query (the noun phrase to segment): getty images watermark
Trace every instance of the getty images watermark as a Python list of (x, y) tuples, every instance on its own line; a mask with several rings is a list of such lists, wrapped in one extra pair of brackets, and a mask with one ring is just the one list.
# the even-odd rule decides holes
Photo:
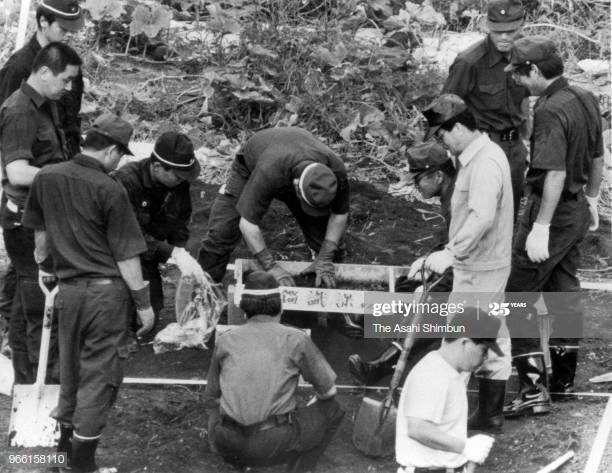
[(411, 333), (423, 338), (438, 338), (453, 334), (457, 334), (475, 338), (487, 338), (496, 337), (497, 333), (488, 333), (490, 325), (483, 323), (469, 328), (469, 334), (462, 324), (453, 322), (454, 315), (463, 315), (468, 311), (475, 311), (479, 321), (486, 317), (501, 317), (512, 330), (514, 337), (525, 338), (536, 338), (540, 335), (545, 314), (561, 314), (552, 324), (548, 322), (547, 328), (553, 327), (556, 337), (582, 337), (584, 332), (582, 320), (580, 316), (583, 294), (575, 292), (569, 293), (550, 293), (543, 300), (540, 293), (508, 293), (504, 295), (485, 293), (431, 293), (425, 300), (421, 300), (418, 294), (368, 292), (365, 297), (364, 334), (365, 338), (391, 338), (404, 337)]

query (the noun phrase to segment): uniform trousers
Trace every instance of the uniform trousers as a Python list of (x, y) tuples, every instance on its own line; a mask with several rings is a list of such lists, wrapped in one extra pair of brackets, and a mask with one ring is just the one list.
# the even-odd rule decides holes
[(513, 193), (514, 213), (514, 221), (516, 222), (522, 196), (524, 192), (524, 184), (526, 167), (527, 151), (521, 139), (518, 138), (514, 140), (505, 141), (501, 141), (499, 133), (494, 132), (490, 132), (489, 135), (492, 141), (501, 147), (508, 159), (510, 169)]
[(76, 278), (60, 282), (60, 287), (56, 302), (59, 321), (60, 359), (60, 397), (57, 415), (57, 420), (64, 425), (71, 425), (79, 436), (94, 439), (100, 436), (107, 421), (108, 413), (116, 398), (119, 387), (123, 379), (123, 367), (128, 354), (127, 341), (127, 316), (131, 302), (129, 290), (121, 278)]

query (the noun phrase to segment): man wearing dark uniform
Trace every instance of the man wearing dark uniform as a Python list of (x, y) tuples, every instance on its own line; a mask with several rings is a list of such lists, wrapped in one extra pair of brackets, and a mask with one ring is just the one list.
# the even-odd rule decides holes
[[(21, 304), (16, 304), (12, 313), (9, 340), (13, 355), (16, 383), (32, 383), (34, 378), (33, 367), (37, 364), (44, 305), (44, 298), (37, 281), (38, 269), (33, 257), (34, 245), (34, 235), (32, 231), (23, 227), (21, 221), (25, 200), (34, 177), (44, 165), (68, 160), (67, 144), (57, 119), (56, 101), (67, 90), (78, 73), (81, 61), (77, 53), (65, 44), (55, 42), (45, 46), (35, 58), (29, 78), (0, 106), (0, 151), (2, 163), (2, 178), (3, 194), (0, 209), (0, 218), (6, 250), (18, 277), (16, 297), (20, 297)], [(50, 354), (49, 378), (56, 378), (57, 374), (52, 350)]]
[(188, 254), (184, 248), (189, 238), (188, 226), (191, 220), (192, 208), (190, 194), (190, 183), (199, 177), (200, 166), (195, 156), (192, 143), (186, 135), (173, 132), (166, 132), (159, 137), (150, 158), (126, 164), (111, 175), (123, 185), (127, 192), (147, 245), (147, 251), (141, 255), (141, 263), (144, 277), (149, 283), (152, 305), (158, 322), (160, 312), (164, 305), (162, 283), (159, 264), (164, 263), (172, 256), (176, 262), (183, 276), (202, 278), (204, 273), (196, 260)]
[(534, 36), (517, 40), (512, 53), (512, 63), (508, 68), (518, 82), (529, 89), (532, 95), (539, 96), (534, 109), (534, 129), (531, 141), (531, 165), (527, 175), (528, 197), (526, 209), (520, 220), (513, 248), (511, 273), (507, 285), (508, 301), (517, 293), (517, 302), (526, 303), (526, 307), (514, 309), (508, 319), (512, 342), (513, 361), (521, 383), (519, 395), (503, 409), (506, 416), (548, 413), (551, 407), (544, 356), (540, 345), (537, 317), (528, 316), (537, 313), (533, 305), (541, 293), (549, 313), (555, 316), (550, 342), (550, 350), (552, 365), (551, 392), (572, 393), (582, 327), (582, 306), (579, 295), (580, 283), (576, 275), (580, 262), (579, 245), (589, 230), (595, 230), (598, 225), (597, 203), (602, 175), (604, 154), (600, 111), (597, 99), (590, 92), (570, 85), (563, 75), (563, 63), (553, 42), (546, 37)]
[[(278, 283), (271, 274), (261, 271), (256, 271), (247, 276), (240, 304), (247, 316), (247, 323), (218, 336), (208, 372), (208, 382), (205, 394), (205, 403), (209, 416), (209, 446), (221, 454), (225, 460), (238, 466), (247, 467), (286, 463), (288, 472), (294, 473), (312, 471), (337, 430), (344, 416), (344, 412), (336, 400), (335, 373), (306, 333), (298, 329), (280, 324), (282, 308)], [(314, 386), (316, 402), (298, 408), (296, 396), (300, 374)]]
[(60, 424), (61, 436), (57, 451), (69, 451), (69, 465), (73, 473), (105, 473), (113, 470), (97, 467), (95, 460), (96, 448), (123, 377), (123, 367), (127, 353), (127, 322), (131, 296), (142, 324), (139, 336), (152, 328), (154, 317), (147, 286), (142, 277), (139, 254), (147, 248), (125, 192), (121, 185), (107, 175), (118, 163), (122, 155), (130, 152), (127, 147), (132, 131), (130, 124), (109, 113), (98, 118), (85, 138), (83, 152), (70, 161), (45, 167), (34, 178), (23, 218), (24, 226), (36, 232), (36, 258), (45, 274), (53, 273), (59, 280), (59, 290), (55, 304), (59, 321), (60, 361), (60, 397), (56, 417)]
[[(450, 204), (453, 191), (456, 172), (452, 161), (443, 147), (433, 142), (426, 142), (407, 149), (407, 155), (410, 171), (409, 180), (413, 182), (424, 198), (440, 197), (441, 206), (440, 212), (445, 222), (435, 236), (436, 242), (431, 251), (436, 251), (444, 247), (448, 242), (450, 219)], [(348, 360), (351, 373), (356, 380), (362, 384), (367, 385), (375, 383), (383, 377), (392, 373), (401, 352), (401, 343), (393, 342), (372, 361), (364, 362), (358, 354), (351, 355)], [(396, 292), (413, 292), (421, 279), (420, 268), (425, 255), (413, 263), (415, 270), (410, 272), (407, 276), (400, 277), (396, 283)], [(437, 348), (440, 340), (433, 338), (417, 338), (412, 349), (409, 364), (414, 364), (429, 351)], [(452, 289), (452, 273), (449, 273), (433, 288), (432, 292), (449, 293)]]
[(527, 152), (522, 140), (528, 137), (527, 115), (529, 90), (513, 81), (510, 74), (503, 70), (509, 63), (509, 57), (513, 42), (520, 36), (525, 13), (520, 0), (491, 0), (487, 6), (487, 25), (489, 32), (486, 37), (458, 55), (450, 68), (449, 75), (443, 88), (443, 93), (452, 93), (462, 98), (476, 119), (478, 128), (488, 134), (491, 140), (500, 146), (506, 155), (510, 164), (514, 201), (514, 214), (516, 219), (523, 191)]
[(293, 279), (275, 260), (265, 243), (260, 224), (273, 199), (281, 200), (287, 205), (300, 227), (310, 248), (318, 253), (313, 264), (307, 271), (316, 273), (316, 283), (335, 288), (334, 258), (339, 258), (338, 245), (346, 229), (349, 207), (349, 187), (346, 169), (343, 162), (326, 146), (305, 130), (294, 127), (263, 130), (253, 135), (236, 155), (225, 184), (216, 199), (210, 214), (207, 234), (203, 241), (199, 254), (199, 262), (215, 281), (221, 281), (233, 250), (243, 236), (249, 248), (264, 269), (270, 273), (284, 286), (294, 286)]

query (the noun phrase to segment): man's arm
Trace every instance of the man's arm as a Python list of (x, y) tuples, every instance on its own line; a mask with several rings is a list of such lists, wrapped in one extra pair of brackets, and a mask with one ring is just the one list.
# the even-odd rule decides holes
[(474, 86), (472, 67), (467, 61), (458, 58), (454, 61), (449, 70), (449, 74), (441, 92), (444, 93), (451, 93), (459, 96), (462, 98), (466, 97), (471, 91)]
[(410, 438), (428, 447), (433, 449), (457, 453), (463, 453), (465, 446), (465, 441), (448, 434), (442, 430), (434, 423), (424, 419), (407, 416), (408, 428), (408, 434)]
[(142, 326), (137, 332), (137, 336), (141, 336), (149, 331), (153, 328), (154, 320), (154, 313), (151, 305), (148, 284), (143, 279), (139, 255), (121, 261), (117, 261), (116, 263), (122, 278), (130, 290), (132, 295), (133, 300), (136, 306), (138, 318)]
[(239, 227), (245, 241), (250, 251), (255, 255), (266, 249), (266, 244), (264, 239), (263, 234), (259, 226), (252, 223), (248, 221), (244, 218), (240, 218)]
[(559, 201), (563, 190), (566, 176), (566, 171), (558, 170), (549, 170), (546, 174), (540, 207), (535, 223), (545, 225), (549, 225)]
[(333, 242), (338, 244), (340, 240), (343, 236), (345, 232), (348, 220), (348, 213), (344, 214), (336, 214), (332, 213), (328, 219), (327, 228), (325, 236), (325, 239)]
[[(605, 159), (605, 155), (602, 155), (593, 159), (589, 174), (585, 192), (587, 197), (598, 197), (599, 195), (601, 182), (602, 182), (604, 163)], [(604, 151), (607, 153), (607, 150)]]
[(40, 170), (40, 168), (30, 165), (28, 160), (24, 159), (19, 159), (9, 163), (6, 167), (7, 178), (12, 185), (19, 186), (30, 187), (36, 175)]

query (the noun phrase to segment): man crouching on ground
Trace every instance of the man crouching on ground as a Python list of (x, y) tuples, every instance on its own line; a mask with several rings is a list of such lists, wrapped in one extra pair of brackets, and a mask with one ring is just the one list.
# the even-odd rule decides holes
[[(218, 451), (226, 461), (241, 467), (262, 466), (286, 463), (288, 472), (304, 472), (313, 470), (318, 460), (331, 441), (344, 416), (344, 412), (336, 400), (335, 373), (316, 346), (303, 331), (279, 324), (282, 307), (279, 286), (274, 276), (263, 271), (255, 271), (247, 277), (240, 304), (248, 319), (246, 324), (218, 336), (209, 369), (205, 400), (209, 415), (208, 434), (211, 448)], [(317, 401), (296, 409), (296, 393), (300, 374), (314, 386)]]

